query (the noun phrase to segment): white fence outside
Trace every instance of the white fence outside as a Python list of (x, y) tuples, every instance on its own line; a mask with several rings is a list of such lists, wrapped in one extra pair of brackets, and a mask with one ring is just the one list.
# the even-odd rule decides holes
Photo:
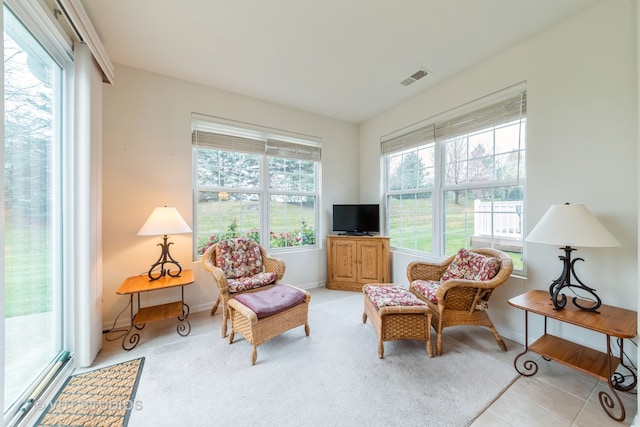
[(491, 236), (503, 238), (518, 239), (522, 239), (523, 221), (522, 211), (523, 205), (522, 201), (514, 201), (484, 202), (478, 199), (474, 201), (474, 236)]

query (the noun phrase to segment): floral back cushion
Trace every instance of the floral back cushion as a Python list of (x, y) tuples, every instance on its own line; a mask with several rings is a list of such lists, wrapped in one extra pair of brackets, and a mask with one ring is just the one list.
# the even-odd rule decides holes
[(440, 281), (445, 281), (451, 279), (462, 279), (484, 281), (489, 280), (497, 274), (500, 268), (500, 262), (497, 258), (491, 257), (476, 253), (464, 248), (459, 250), (455, 257), (443, 275)]
[(259, 245), (253, 239), (247, 238), (235, 238), (221, 241), (217, 244), (216, 251), (216, 263), (218, 267), (222, 269), (226, 277), (233, 279), (255, 275), (263, 271), (262, 257)]

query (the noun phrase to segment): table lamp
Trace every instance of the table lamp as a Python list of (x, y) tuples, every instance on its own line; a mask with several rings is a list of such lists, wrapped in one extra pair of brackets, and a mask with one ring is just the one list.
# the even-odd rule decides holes
[[(163, 236), (163, 243), (158, 244), (161, 248), (161, 253), (159, 258), (149, 269), (148, 274), (150, 281), (156, 280), (166, 275), (173, 277), (179, 277), (182, 269), (178, 262), (173, 259), (169, 252), (169, 246), (174, 243), (168, 243), (167, 239), (169, 234), (177, 234), (188, 233), (192, 231), (175, 207), (165, 207), (156, 207), (137, 234), (140, 236)], [(179, 269), (175, 273), (170, 271), (170, 267), (165, 269), (165, 264), (172, 264)], [(154, 272), (159, 266), (159, 271)]]
[[(525, 239), (526, 242), (560, 245), (565, 255), (558, 258), (563, 262), (563, 270), (561, 274), (550, 286), (549, 290), (555, 311), (565, 308), (567, 297), (559, 292), (566, 288), (574, 288), (580, 290), (572, 300), (574, 305), (580, 309), (595, 312), (601, 305), (601, 301), (593, 289), (584, 284), (577, 276), (574, 270), (575, 261), (585, 261), (581, 258), (571, 259), (571, 252), (575, 250), (574, 246), (591, 247), (607, 247), (620, 246), (620, 244), (592, 214), (584, 205), (571, 205), (567, 203), (563, 205), (553, 205), (549, 209)], [(590, 305), (583, 305), (584, 301), (593, 303)], [(572, 283), (572, 276), (578, 284)], [(591, 296), (584, 297), (585, 292)]]

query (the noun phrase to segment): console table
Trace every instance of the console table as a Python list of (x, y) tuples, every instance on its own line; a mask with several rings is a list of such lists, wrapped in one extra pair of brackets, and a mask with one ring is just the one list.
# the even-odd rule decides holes
[[(191, 327), (187, 317), (189, 313), (189, 306), (184, 303), (184, 286), (194, 283), (193, 270), (182, 270), (179, 277), (164, 276), (156, 280), (149, 280), (147, 275), (132, 276), (126, 279), (117, 290), (117, 294), (130, 296), (130, 312), (131, 320), (129, 328), (123, 338), (122, 347), (126, 350), (131, 350), (139, 343), (140, 335), (136, 332), (127, 339), (133, 329), (142, 330), (146, 323), (173, 318), (177, 318), (180, 322), (177, 327), (178, 334), (185, 337), (190, 333)], [(181, 300), (152, 306), (141, 307), (140, 300), (140, 293), (176, 287), (181, 287)], [(134, 303), (134, 295), (137, 295), (137, 309)]]
[[(625, 420), (625, 410), (621, 400), (616, 391), (631, 391), (637, 383), (637, 374), (624, 363), (623, 339), (633, 339), (637, 332), (637, 312), (606, 305), (601, 305), (598, 312), (585, 311), (569, 304), (563, 309), (555, 311), (548, 291), (532, 290), (509, 300), (509, 304), (525, 311), (525, 350), (514, 359), (514, 368), (525, 377), (537, 374), (538, 366), (534, 360), (524, 360), (519, 366), (519, 359), (530, 351), (539, 354), (546, 360), (553, 360), (599, 379), (607, 382), (611, 395), (604, 391), (599, 392), (599, 400), (607, 415), (617, 421)], [(606, 335), (606, 354), (598, 351), (547, 333), (547, 323), (548, 319), (571, 324)], [(544, 334), (529, 346), (528, 312), (544, 316)], [(614, 355), (611, 346), (611, 337), (617, 337), (620, 351), (619, 356)], [(630, 373), (626, 376), (616, 371), (620, 365)], [(620, 409), (620, 415), (616, 416), (614, 411), (617, 405)]]

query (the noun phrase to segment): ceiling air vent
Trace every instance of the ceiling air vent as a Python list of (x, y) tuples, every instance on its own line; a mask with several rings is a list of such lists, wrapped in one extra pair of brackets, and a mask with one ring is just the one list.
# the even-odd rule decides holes
[(424, 77), (428, 74), (428, 71), (424, 69), (421, 69), (416, 72), (401, 82), (402, 86), (408, 86), (414, 83), (418, 80)]

